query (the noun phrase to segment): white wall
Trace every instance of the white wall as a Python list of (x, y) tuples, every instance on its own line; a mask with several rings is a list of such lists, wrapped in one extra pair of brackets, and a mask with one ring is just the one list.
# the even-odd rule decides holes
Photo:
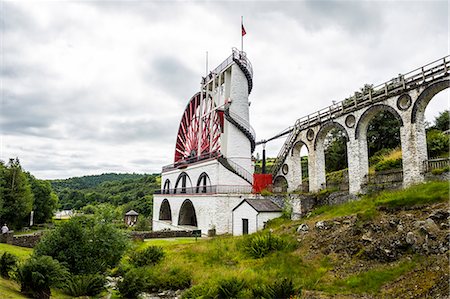
[(268, 221), (272, 219), (277, 218), (282, 216), (282, 212), (260, 212), (257, 216), (257, 226), (258, 230), (262, 230), (264, 228), (264, 224)]
[(233, 234), (234, 236), (238, 236), (243, 234), (243, 230), (242, 219), (248, 219), (248, 233), (251, 234), (257, 231), (257, 225), (256, 221), (257, 217), (257, 211), (255, 211), (247, 202), (243, 202), (237, 209), (233, 211)]

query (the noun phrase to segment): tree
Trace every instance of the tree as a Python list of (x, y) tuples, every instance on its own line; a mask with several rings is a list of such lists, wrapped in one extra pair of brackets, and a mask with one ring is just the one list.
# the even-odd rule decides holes
[(3, 185), (1, 189), (3, 190), (3, 205), (0, 211), (0, 217), (1, 221), (6, 223), (14, 228), (21, 228), (26, 222), (32, 209), (34, 197), (27, 177), (21, 167), (19, 160), (17, 159), (11, 159), (6, 167), (2, 169), (0, 173), (3, 177), (1, 181), (0, 181)]
[(444, 156), (448, 156), (449, 152), (450, 138), (450, 136), (445, 134), (441, 131), (434, 129), (432, 129), (427, 132), (426, 140), (427, 144), (427, 149), (429, 158), (434, 158)]
[(446, 110), (442, 112), (436, 117), (435, 116), (435, 120), (433, 128), (440, 131), (445, 131), (449, 130), (450, 116), (449, 110)]
[(54, 230), (47, 233), (37, 245), (34, 252), (36, 256), (41, 256), (48, 255), (67, 265), (69, 271), (73, 274), (91, 274), (104, 272), (107, 268), (115, 266), (119, 261), (128, 245), (128, 239), (124, 234), (112, 225), (104, 221), (97, 221), (92, 217), (74, 217), (59, 226)]
[(52, 190), (51, 185), (48, 181), (39, 180), (29, 173), (28, 174), (28, 178), (31, 184), (31, 189), (34, 196), (33, 210), (34, 212), (34, 223), (44, 223), (52, 218), (53, 214), (56, 209), (58, 201), (56, 194)]
[(326, 172), (331, 172), (347, 168), (347, 151), (346, 144), (347, 142), (346, 137), (342, 131), (338, 129), (332, 129), (328, 135), (325, 141), (325, 150)]

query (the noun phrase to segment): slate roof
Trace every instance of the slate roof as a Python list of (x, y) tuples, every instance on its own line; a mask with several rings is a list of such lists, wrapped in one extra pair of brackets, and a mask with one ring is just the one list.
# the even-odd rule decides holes
[(124, 215), (129, 216), (138, 216), (139, 215), (136, 211), (132, 210), (129, 211)]
[(268, 199), (245, 199), (233, 209), (233, 211), (237, 209), (242, 203), (246, 202), (254, 209), (258, 212), (281, 212), (282, 210), (281, 208), (270, 200)]

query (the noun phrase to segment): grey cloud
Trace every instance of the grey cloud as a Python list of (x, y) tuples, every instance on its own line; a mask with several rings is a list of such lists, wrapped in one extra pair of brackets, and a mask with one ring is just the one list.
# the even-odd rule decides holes
[(153, 84), (161, 89), (168, 94), (183, 102), (188, 102), (190, 95), (186, 96), (190, 91), (192, 96), (199, 88), (200, 76), (185, 65), (175, 57), (165, 56), (159, 56), (149, 63), (144, 71), (145, 78)]

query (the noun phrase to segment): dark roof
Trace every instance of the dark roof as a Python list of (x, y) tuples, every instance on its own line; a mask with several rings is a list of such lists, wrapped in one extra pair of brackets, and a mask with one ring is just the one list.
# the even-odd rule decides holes
[(139, 215), (136, 211), (132, 210), (129, 211), (124, 215), (129, 216), (138, 216)]
[(243, 201), (236, 206), (233, 210), (233, 211), (239, 207), (242, 203), (246, 202), (254, 209), (258, 212), (281, 212), (282, 210), (279, 206), (270, 200), (268, 199), (244, 199)]

